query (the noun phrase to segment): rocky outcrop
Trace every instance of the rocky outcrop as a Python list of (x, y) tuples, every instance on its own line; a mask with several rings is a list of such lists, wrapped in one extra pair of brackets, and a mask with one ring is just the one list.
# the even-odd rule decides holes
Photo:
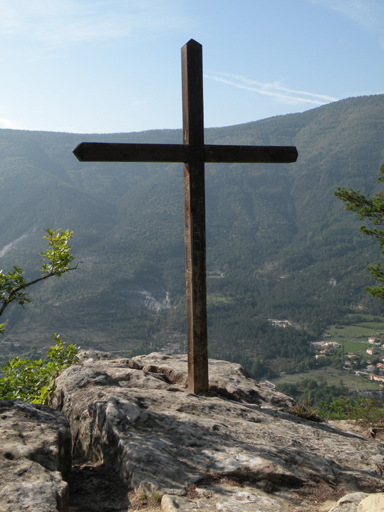
[(169, 292), (167, 292), (165, 286), (155, 281), (147, 280), (139, 282), (121, 282), (114, 286), (116, 290), (122, 298), (126, 300), (131, 304), (137, 306), (143, 306), (158, 313), (161, 311), (171, 308), (171, 298)]
[(66, 481), (71, 468), (71, 440), (68, 422), (62, 414), (48, 407), (37, 405), (32, 405), (19, 401), (11, 401), (0, 400), (0, 512), (11, 511), (17, 512), (24, 511), (43, 512), (66, 511), (68, 504), (68, 485)]
[[(70, 422), (73, 439), (73, 457), (117, 471), (123, 484), (145, 495), (153, 495), (157, 491), (162, 494), (161, 509), (168, 512), (200, 510), (237, 512), (258, 511), (328, 511), (333, 507), (339, 512), (356, 512), (368, 494), (383, 492), (384, 447), (381, 443), (319, 423), (296, 417), (290, 413), (291, 399), (273, 390), (264, 388), (248, 377), (242, 366), (222, 361), (210, 361), (210, 392), (204, 395), (189, 395), (186, 389), (186, 356), (171, 356), (156, 354), (129, 359), (119, 359), (110, 354), (90, 351), (81, 353), (79, 364), (68, 368), (57, 380), (53, 406), (62, 411)], [(361, 495), (359, 503), (337, 501), (350, 493)], [(346, 504), (356, 509), (341, 508)], [(83, 508), (82, 512), (96, 508)]]

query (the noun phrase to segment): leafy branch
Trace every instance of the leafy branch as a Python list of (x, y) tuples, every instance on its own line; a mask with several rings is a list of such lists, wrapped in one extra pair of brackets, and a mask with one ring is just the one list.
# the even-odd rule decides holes
[[(28, 297), (27, 288), (39, 282), (54, 276), (59, 277), (68, 272), (77, 268), (78, 263), (73, 267), (68, 266), (75, 259), (71, 252), (71, 247), (68, 243), (72, 237), (73, 232), (66, 230), (55, 230), (45, 229), (47, 235), (42, 238), (49, 240), (47, 250), (40, 253), (43, 263), (40, 269), (42, 273), (40, 277), (29, 282), (26, 281), (22, 275), (23, 269), (19, 267), (15, 266), (6, 274), (0, 269), (0, 317), (10, 303), (16, 303), (24, 307), (24, 304), (32, 301)], [(3, 324), (0, 324), (0, 334), (4, 333)]]
[[(356, 190), (338, 187), (334, 193), (336, 197), (343, 201), (347, 210), (357, 213), (360, 220), (365, 219), (371, 222), (374, 227), (369, 227), (362, 225), (358, 229), (365, 235), (375, 237), (381, 250), (381, 253), (384, 254), (384, 230), (375, 226), (384, 226), (384, 195), (382, 191), (375, 194), (373, 196), (361, 194), (359, 190)], [(378, 283), (384, 283), (384, 269), (379, 262), (368, 267), (369, 272)], [(373, 296), (378, 298), (384, 301), (384, 285), (366, 287), (365, 290)], [(378, 182), (384, 182), (384, 163), (380, 168)]]

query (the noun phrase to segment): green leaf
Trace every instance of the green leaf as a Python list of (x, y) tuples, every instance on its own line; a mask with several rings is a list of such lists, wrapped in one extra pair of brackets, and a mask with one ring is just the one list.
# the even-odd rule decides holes
[(55, 345), (48, 349), (46, 359), (32, 360), (25, 358), (14, 357), (2, 365), (3, 376), (0, 380), (0, 399), (20, 399), (32, 403), (48, 403), (50, 397), (54, 389), (54, 378), (58, 373), (72, 364), (75, 364), (78, 360), (77, 356), (78, 348), (73, 345), (65, 346), (57, 335), (52, 335), (56, 341)]
[[(71, 252), (71, 247), (68, 243), (73, 236), (73, 232), (66, 230), (52, 230), (48, 228), (45, 230), (47, 234), (44, 238), (48, 240), (48, 249), (44, 252), (39, 253), (44, 259), (41, 267), (42, 277), (27, 283), (22, 275), (23, 271), (21, 267), (15, 266), (6, 274), (0, 269), (0, 318), (10, 303), (16, 303), (23, 307), (25, 303), (32, 302), (29, 298), (26, 288), (44, 279), (55, 275), (60, 276), (70, 270), (69, 264), (73, 261), (74, 257)], [(0, 324), (0, 334), (4, 333), (4, 324)]]

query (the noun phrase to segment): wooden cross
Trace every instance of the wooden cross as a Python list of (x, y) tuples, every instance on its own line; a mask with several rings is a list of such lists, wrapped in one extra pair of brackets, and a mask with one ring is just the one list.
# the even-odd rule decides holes
[(207, 328), (206, 282), (205, 192), (204, 163), (288, 163), (296, 161), (298, 154), (295, 147), (204, 145), (203, 100), (202, 45), (191, 39), (181, 50), (182, 58), (183, 144), (80, 143), (73, 152), (79, 161), (120, 162), (184, 162), (184, 168), (186, 275), (187, 329), (188, 351), (188, 388), (191, 393), (208, 392), (208, 351)]

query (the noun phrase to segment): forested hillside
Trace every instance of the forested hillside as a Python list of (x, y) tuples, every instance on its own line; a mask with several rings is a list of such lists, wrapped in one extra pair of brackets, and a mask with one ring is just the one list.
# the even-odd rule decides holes
[[(276, 117), (242, 125), (206, 130), (206, 144), (225, 144), (295, 145), (300, 153), (297, 163), (288, 165), (210, 164), (206, 166), (208, 306), (210, 356), (243, 361), (250, 367), (277, 355), (295, 364), (309, 353), (309, 340), (319, 335), (327, 324), (341, 321), (358, 304), (379, 315), (382, 306), (369, 298), (362, 288), (371, 282), (365, 266), (378, 260), (379, 254), (373, 241), (358, 233), (359, 222), (332, 194), (338, 185), (373, 192), (378, 170), (384, 160), (384, 95), (343, 100), (299, 114)], [(81, 263), (76, 271), (62, 278), (37, 285), (31, 292), (32, 303), (24, 310), (16, 306), (10, 307), (6, 317), (7, 334), (0, 340), (3, 354), (21, 352), (49, 344), (49, 334), (56, 331), (68, 342), (131, 354), (159, 349), (169, 343), (185, 348), (185, 276), (182, 164), (123, 164), (79, 163), (71, 152), (79, 142), (88, 141), (181, 143), (181, 131), (170, 130), (108, 135), (93, 135), (0, 130), (0, 255), (3, 271), (19, 264), (32, 278), (38, 271), (45, 227), (74, 230), (73, 251)], [(268, 319), (288, 320), (293, 326), (285, 328), (273, 326)], [(172, 308), (163, 305), (167, 292)], [(149, 303), (159, 311), (147, 309)]]

